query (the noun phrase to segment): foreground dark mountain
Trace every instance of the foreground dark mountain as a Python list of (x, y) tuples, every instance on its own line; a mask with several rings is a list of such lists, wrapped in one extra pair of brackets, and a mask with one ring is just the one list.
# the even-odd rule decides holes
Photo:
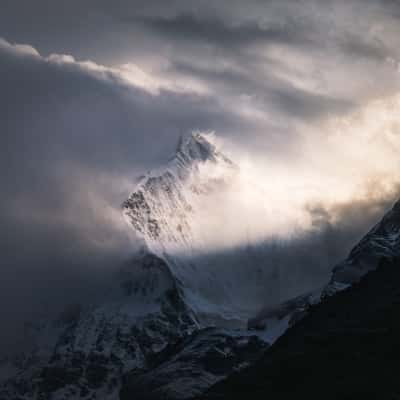
[(134, 399), (147, 400), (170, 399), (191, 399), (200, 394), (206, 389), (233, 371), (244, 368), (257, 359), (268, 346), (268, 345), (255, 336), (250, 336), (243, 332), (225, 331), (211, 327), (198, 330), (190, 336), (168, 346), (161, 352), (153, 356), (145, 370), (133, 371), (125, 377), (125, 384), (121, 387), (120, 400), (130, 400)]
[(400, 399), (400, 382), (398, 378), (398, 365), (400, 358), (400, 258), (381, 259), (379, 268), (367, 274), (360, 282), (341, 292), (310, 308), (307, 316), (287, 331), (263, 357), (252, 366), (240, 372), (232, 374), (228, 379), (215, 385), (202, 399), (279, 399)]
[(368, 272), (376, 269), (383, 259), (390, 260), (400, 256), (400, 200), (393, 207), (360, 241), (351, 251), (348, 257), (333, 268), (331, 278), (327, 285), (313, 291), (289, 300), (277, 306), (267, 307), (260, 312), (255, 317), (250, 319), (248, 324), (251, 329), (271, 330), (275, 325), (283, 325), (289, 327), (296, 323), (299, 319), (306, 315), (310, 306), (317, 304), (323, 299), (333, 295), (349, 287), (354, 283), (359, 281)]
[(341, 286), (350, 284), (359, 280), (366, 272), (376, 269), (382, 259), (392, 259), (400, 256), (400, 201), (397, 201), (389, 212), (387, 212), (380, 222), (374, 226), (352, 250), (347, 258), (333, 269), (331, 282), (328, 286), (327, 291), (337, 285)]

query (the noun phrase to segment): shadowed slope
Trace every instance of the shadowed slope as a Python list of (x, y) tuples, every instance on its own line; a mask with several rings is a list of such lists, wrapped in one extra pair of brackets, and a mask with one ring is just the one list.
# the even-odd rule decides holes
[(214, 386), (202, 399), (284, 399), (303, 398), (314, 399), (397, 399), (400, 395), (400, 385), (398, 381), (398, 362), (400, 358), (400, 321), (398, 317), (400, 310), (400, 259), (383, 260), (378, 269), (367, 274), (360, 282), (312, 307), (305, 318), (286, 332), (260, 360), (246, 370), (232, 374), (229, 378)]

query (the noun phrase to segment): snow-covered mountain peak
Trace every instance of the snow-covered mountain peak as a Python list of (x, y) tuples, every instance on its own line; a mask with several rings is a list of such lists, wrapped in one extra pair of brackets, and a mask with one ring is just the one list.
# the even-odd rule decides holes
[(182, 137), (178, 144), (176, 153), (166, 165), (149, 172), (141, 177), (135, 189), (123, 205), (123, 213), (138, 235), (143, 238), (148, 248), (159, 255), (191, 249), (199, 243), (194, 231), (197, 224), (196, 217), (196, 207), (202, 203), (201, 198), (221, 190), (232, 181), (233, 176), (238, 173), (238, 167), (216, 147), (210, 135), (196, 132), (186, 137)]
[[(233, 248), (223, 246), (234, 244), (231, 234), (237, 230), (245, 231), (240, 202), (231, 200), (239, 198), (242, 190), (239, 167), (220, 151), (209, 136), (197, 133), (193, 134), (180, 140), (175, 156), (164, 167), (152, 171), (142, 177), (139, 183), (123, 205), (123, 211), (127, 221), (144, 241), (147, 249), (167, 262), (173, 275), (179, 283), (191, 308), (204, 320), (212, 319), (214, 324), (216, 318), (231, 325), (245, 325), (247, 316), (258, 306), (258, 298), (264, 295), (265, 287), (264, 282), (269, 279), (269, 271), (264, 275), (259, 272), (258, 263), (252, 259), (251, 266), (247, 266), (248, 256), (245, 250), (240, 254)], [(228, 224), (236, 229), (229, 229)]]
[(188, 167), (194, 164), (208, 162), (217, 163), (221, 162), (229, 165), (233, 165), (232, 161), (221, 152), (219, 151), (218, 147), (215, 143), (215, 136), (211, 133), (192, 132), (191, 134), (185, 137), (181, 136), (179, 140), (175, 154), (172, 161), (181, 167)]
[(214, 160), (217, 152), (216, 146), (212, 143), (211, 136), (203, 134), (199, 132), (192, 132), (189, 136), (185, 137), (181, 136), (179, 140), (176, 153), (175, 158), (179, 160), (199, 160), (203, 161), (210, 160)]

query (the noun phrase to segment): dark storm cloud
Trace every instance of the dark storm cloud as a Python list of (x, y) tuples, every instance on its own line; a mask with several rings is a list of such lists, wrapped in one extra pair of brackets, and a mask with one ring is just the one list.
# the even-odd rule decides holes
[(282, 113), (291, 117), (298, 117), (302, 119), (317, 119), (327, 115), (341, 114), (349, 111), (356, 105), (348, 99), (337, 98), (327, 95), (314, 93), (303, 89), (294, 87), (289, 83), (275, 76), (271, 76), (261, 80), (257, 74), (253, 74), (249, 67), (249, 71), (241, 72), (235, 71), (231, 69), (225, 69), (219, 70), (211, 67), (207, 68), (201, 68), (194, 65), (182, 63), (178, 63), (172, 67), (179, 75), (196, 76), (218, 88), (217, 91), (225, 91), (233, 96), (237, 93), (245, 95), (253, 96), (258, 107), (266, 109), (272, 109), (277, 113)]
[(396, 0), (381, 0), (377, 2), (378, 1), (372, 0), (368, 0), (364, 2), (364, 0), (361, 0), (357, 3), (360, 5), (364, 4), (372, 8), (373, 11), (380, 14), (391, 17), (396, 18), (400, 18), (400, 3)]
[(54, 56), (46, 60), (27, 46), (12, 46), (2, 40), (0, 44), (0, 176), (2, 192), (0, 203), (0, 251), (2, 255), (0, 285), (1, 297), (0, 318), (8, 323), (2, 326), (3, 348), (18, 337), (15, 332), (21, 332), (20, 323), (30, 315), (57, 310), (62, 304), (92, 295), (104, 279), (117, 268), (120, 262), (135, 250), (136, 242), (121, 217), (120, 205), (131, 189), (136, 177), (145, 170), (165, 159), (172, 153), (180, 133), (195, 127), (206, 129), (212, 125), (229, 126), (210, 99), (207, 103), (193, 95), (162, 91), (156, 96), (126, 83), (115, 71), (105, 70), (93, 65), (80, 65), (68, 59)]
[(386, 47), (384, 43), (376, 39), (375, 41), (369, 41), (369, 42), (362, 38), (352, 35), (347, 35), (342, 41), (339, 46), (340, 46), (341, 50), (348, 54), (348, 55), (363, 59), (369, 59), (374, 60), (380, 62), (390, 55), (390, 51)]
[[(266, 43), (270, 42), (275, 43), (287, 43), (295, 45), (301, 44), (302, 45), (311, 43), (309, 36), (310, 32), (303, 27), (297, 26), (294, 20), (285, 21), (285, 23), (265, 25), (258, 21), (248, 21), (235, 25), (231, 24), (229, 25), (221, 19), (202, 19), (194, 15), (188, 14), (181, 14), (170, 18), (160, 17), (138, 17), (131, 20), (132, 23), (139, 23), (148, 29), (169, 37), (174, 40), (181, 41), (195, 41), (203, 43), (208, 43), (220, 46), (236, 48), (261, 42)], [(127, 18), (125, 22), (131, 22)]]
[[(214, 100), (220, 103), (242, 95), (254, 96), (254, 108), (263, 109), (269, 106), (266, 98), (289, 119), (293, 114), (304, 119), (317, 117), (320, 103), (322, 116), (330, 105), (341, 111), (346, 109), (346, 104), (362, 104), (371, 98), (394, 90), (394, 71), (390, 72), (386, 64), (387, 58), (397, 59), (399, 49), (390, 40), (400, 32), (387, 10), (395, 12), (398, 7), (395, 1), (375, 2), (355, 0), (348, 2), (336, 1), (326, 5), (312, 0), (296, 2), (290, 1), (221, 1), (217, 2), (173, 1), (167, 3), (157, 0), (147, 2), (120, 0), (113, 2), (88, 0), (81, 2), (51, 2), (40, 0), (33, 3), (17, 0), (4, 6), (0, 15), (0, 33), (10, 40), (31, 43), (46, 54), (53, 52), (72, 54), (81, 59), (89, 59), (117, 67), (121, 63), (132, 62), (156, 72), (166, 63), (169, 67), (161, 71), (167, 79), (179, 81), (182, 63), (187, 65), (185, 76), (198, 80), (215, 93)], [(205, 64), (212, 66), (221, 61), (236, 70), (248, 72), (234, 77), (229, 70), (208, 70), (208, 77), (198, 65)], [(276, 89), (268, 87), (271, 92), (269, 97), (260, 92), (283, 71), (287, 76), (286, 85)], [(296, 70), (297, 55), (309, 57), (314, 64), (313, 71)], [(300, 74), (308, 74), (311, 88), (293, 88), (292, 79), (301, 79)], [(379, 74), (385, 77), (378, 83), (370, 84), (368, 94), (361, 91), (371, 74)], [(346, 85), (342, 79), (349, 67), (353, 68), (353, 85)], [(374, 61), (375, 66), (354, 65), (357, 60)], [(283, 53), (277, 60), (275, 52), (281, 47), (289, 54)], [(303, 96), (310, 106), (299, 105)], [(324, 88), (331, 81), (335, 81), (332, 87)], [(374, 27), (386, 27), (383, 33)], [(317, 88), (324, 93), (312, 93)], [(223, 81), (227, 85), (221, 89)]]
[(296, 116), (302, 119), (322, 118), (322, 116), (339, 114), (349, 112), (355, 105), (350, 101), (343, 99), (338, 99), (329, 96), (307, 92), (302, 90), (286, 88), (275, 88), (271, 94), (272, 99), (275, 100), (275, 107), (279, 108), (284, 107), (292, 116)]
[[(3, 322), (2, 334), (11, 341), (25, 316), (47, 311), (51, 298), (52, 308), (81, 297), (89, 297), (123, 258), (128, 256), (135, 245), (120, 222), (119, 206), (129, 191), (136, 175), (167, 158), (173, 150), (180, 132), (195, 129), (214, 130), (266, 158), (282, 154), (291, 162), (290, 148), (296, 147), (295, 121), (315, 124), (326, 115), (346, 113), (357, 105), (398, 90), (396, 67), (387, 67), (386, 59), (399, 60), (398, 46), (400, 6), (398, 1), (336, 1), (326, 5), (316, 1), (191, 1), (87, 0), (56, 1), (0, 0), (0, 36), (12, 42), (31, 44), (46, 56), (52, 53), (72, 54), (79, 60), (93, 60), (98, 63), (78, 63), (67, 57), (42, 57), (29, 47), (16, 47), (0, 41), (0, 172), (1, 186), (0, 209), (0, 253), (2, 257), (0, 276), (0, 317)], [(355, 203), (328, 210), (322, 204), (310, 208), (317, 232), (279, 251), (276, 260), (287, 268), (297, 268), (292, 284), (287, 282), (282, 295), (305, 289), (320, 281), (335, 260), (377, 219), (394, 197), (378, 202)], [(190, 89), (181, 91), (161, 86), (153, 92), (130, 85), (120, 73), (119, 65), (131, 62), (149, 70), (148, 77), (174, 84), (191, 78), (205, 88), (203, 94)], [(252, 110), (267, 116), (260, 123), (251, 115)], [(248, 98), (248, 103), (241, 103), (242, 96)], [(280, 116), (275, 122), (271, 114)]]

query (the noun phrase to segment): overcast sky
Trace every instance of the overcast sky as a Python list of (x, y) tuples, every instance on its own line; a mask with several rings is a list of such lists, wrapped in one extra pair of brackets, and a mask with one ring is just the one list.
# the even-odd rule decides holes
[[(196, 129), (215, 131), (232, 154), (254, 162), (252, 170), (260, 181), (272, 176), (274, 171), (288, 178), (287, 188), (300, 187), (302, 196), (312, 193), (308, 208), (321, 228), (329, 225), (329, 246), (335, 249), (361, 235), (397, 197), (400, 120), (399, 114), (400, 4), (397, 0), (338, 0), (327, 2), (308, 0), (247, 1), (79, 0), (0, 0), (0, 175), (2, 192), (0, 200), (1, 300), (0, 316), (6, 321), (22, 321), (29, 312), (63, 299), (68, 292), (86, 293), (89, 282), (96, 281), (111, 264), (117, 265), (133, 251), (132, 237), (120, 220), (120, 205), (132, 187), (135, 176), (169, 158), (180, 134)], [(316, 199), (315, 191), (328, 194)]]

